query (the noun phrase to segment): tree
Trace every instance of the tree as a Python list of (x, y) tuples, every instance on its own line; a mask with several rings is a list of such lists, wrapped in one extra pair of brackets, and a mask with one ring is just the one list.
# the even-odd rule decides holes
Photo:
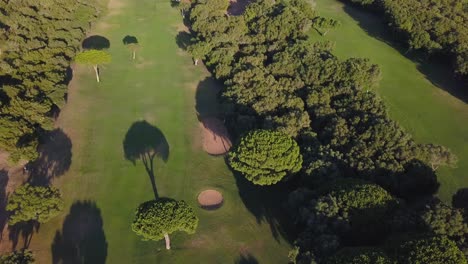
[(6, 255), (0, 257), (0, 264), (31, 264), (35, 262), (33, 254), (30, 250), (23, 249), (25, 250), (20, 250), (12, 252)]
[(52, 187), (32, 186), (28, 184), (24, 184), (15, 190), (9, 198), (6, 209), (10, 214), (8, 224), (13, 225), (20, 222), (32, 221), (36, 221), (40, 223), (45, 223), (60, 213), (64, 206), (59, 189)]
[(398, 263), (405, 264), (414, 264), (418, 263), (431, 264), (438, 264), (442, 263), (449, 264), (466, 264), (467, 260), (461, 251), (459, 250), (454, 242), (445, 237), (433, 236), (434, 237), (418, 238), (407, 241), (402, 243), (397, 250)]
[(336, 254), (332, 257), (326, 261), (326, 264), (393, 264), (396, 262), (390, 258), (382, 249), (376, 248), (346, 248), (341, 250)]
[(140, 47), (138, 40), (135, 36), (130, 36), (128, 35), (124, 37), (123, 41), (124, 45), (126, 45), (132, 52), (132, 59), (135, 60), (136, 56), (136, 51), (141, 48)]
[(80, 53), (75, 57), (75, 62), (86, 65), (92, 65), (95, 71), (97, 82), (100, 82), (99, 71), (98, 65), (102, 64), (106, 64), (111, 62), (111, 55), (105, 51), (101, 50), (88, 50)]
[(211, 49), (212, 48), (210, 44), (205, 42), (199, 41), (188, 46), (188, 50), (193, 57), (195, 67), (196, 66), (198, 65), (198, 61), (204, 59), (206, 55)]
[(296, 141), (286, 134), (280, 132), (267, 130), (256, 130), (250, 132), (241, 138), (239, 144), (230, 153), (228, 158), (230, 166), (235, 170), (243, 174), (247, 179), (255, 184), (262, 185), (271, 185), (277, 183), (287, 175), (295, 173), (300, 170), (302, 163), (302, 156)]
[(468, 188), (461, 188), (456, 192), (452, 198), (452, 205), (456, 208), (461, 208), (468, 209)]
[[(340, 26), (340, 22), (336, 20), (332, 19), (328, 19), (323, 17), (315, 17), (312, 21), (312, 23), (315, 29), (323, 36), (324, 36), (328, 33), (330, 29), (333, 29), (339, 26)], [(324, 31), (320, 31), (321, 28)]]
[(138, 235), (142, 236), (146, 240), (159, 240), (164, 238), (166, 243), (166, 249), (170, 250), (170, 241), (169, 234), (170, 234), (176, 231), (183, 231), (190, 234), (194, 233), (198, 225), (198, 220), (192, 208), (184, 201), (177, 201), (166, 198), (159, 198), (161, 199), (148, 201), (143, 203), (137, 208), (134, 220), (132, 224), (132, 230)]

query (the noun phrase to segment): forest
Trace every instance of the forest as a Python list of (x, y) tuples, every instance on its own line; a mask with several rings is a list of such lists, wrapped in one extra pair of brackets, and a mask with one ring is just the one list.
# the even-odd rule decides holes
[(407, 45), (408, 51), (413, 50), (421, 50), (428, 54), (437, 54), (441, 57), (446, 57), (452, 64), (456, 74), (466, 77), (468, 74), (468, 30), (466, 25), (468, 24), (468, 2), (455, 0), (424, 0), (420, 1), (406, 0), (346, 0), (362, 6), (380, 14), (384, 15), (386, 21), (397, 37), (397, 39), (402, 41)]
[[(446, 148), (438, 145), (417, 143), (398, 123), (390, 119), (385, 105), (372, 88), (379, 82), (380, 68), (363, 58), (339, 59), (333, 55), (332, 43), (310, 38), (308, 32), (313, 29), (322, 30), (324, 24), (309, 3), (302, 0), (257, 2), (250, 4), (242, 16), (227, 16), (228, 2), (220, 0), (198, 0), (189, 10), (188, 22), (194, 35), (188, 47), (195, 61), (202, 60), (225, 87), (220, 95), (229, 131), (241, 140), (229, 156), (229, 165), (256, 185), (272, 185), (279, 181), (278, 177), (287, 182), (287, 189), (291, 191), (285, 206), (300, 231), (289, 259), (295, 263), (466, 263), (468, 228), (467, 204), (460, 198), (467, 194), (462, 189), (455, 197), (455, 207), (444, 203), (434, 196), (439, 186), (436, 172), (439, 166), (456, 166), (457, 158)], [(295, 139), (300, 149), (301, 157), (286, 155), (296, 148), (290, 142), (279, 137), (278, 132)], [(273, 153), (277, 159), (276, 165), (265, 160), (264, 153)], [(302, 164), (300, 170), (296, 169), (296, 163)]]
[(10, 161), (15, 162), (22, 160), (33, 160), (38, 157), (37, 147), (43, 137), (54, 128), (54, 120), (66, 102), (68, 83), (72, 77), (70, 63), (81, 46), (81, 42), (91, 22), (100, 14), (102, 7), (93, 0), (61, 0), (39, 1), (23, 0), (17, 1), (1, 0), (0, 8), (0, 81), (2, 85), (0, 89), (0, 148), (10, 154)]

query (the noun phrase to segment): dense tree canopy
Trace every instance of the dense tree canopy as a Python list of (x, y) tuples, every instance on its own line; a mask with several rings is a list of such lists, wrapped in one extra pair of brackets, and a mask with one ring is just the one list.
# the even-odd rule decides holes
[(229, 164), (235, 170), (242, 173), (247, 179), (255, 184), (262, 185), (269, 185), (277, 183), (287, 175), (295, 173), (300, 170), (302, 163), (302, 157), (300, 153), (299, 147), (295, 141), (285, 133), (265, 130), (255, 130), (247, 134), (241, 138), (239, 143), (229, 154)]
[(411, 0), (347, 0), (366, 6), (371, 6), (385, 14), (388, 24), (402, 36), (406, 40), (410, 49), (423, 49), (429, 53), (438, 52), (451, 55), (453, 59), (455, 71), (460, 74), (468, 76), (468, 29), (466, 25), (468, 24), (468, 4), (466, 1), (452, 0), (421, 0), (417, 1)]
[(0, 264), (30, 264), (34, 263), (34, 258), (33, 254), (30, 250), (24, 249), (25, 250), (20, 250), (9, 253), (0, 257)]
[(454, 242), (444, 237), (435, 236), (433, 237), (423, 238), (407, 241), (401, 244), (397, 251), (398, 259), (399, 263), (404, 264), (413, 264), (417, 263), (432, 264), (438, 264), (442, 263), (451, 264), (464, 264), (468, 263), (463, 253), (459, 250)]
[[(336, 259), (344, 263), (360, 261), (392, 263), (397, 257), (383, 248), (387, 240), (400, 235), (410, 237), (422, 233), (441, 234), (441, 230), (458, 235), (449, 237), (459, 246), (463, 246), (458, 227), (462, 226), (458, 212), (439, 210), (428, 212), (413, 204), (425, 205), (424, 197), (429, 197), (438, 191), (436, 170), (441, 166), (453, 166), (457, 159), (446, 147), (429, 144), (420, 144), (396, 122), (389, 117), (386, 107), (373, 88), (379, 81), (381, 73), (379, 67), (362, 58), (339, 59), (333, 55), (333, 43), (309, 38), (311, 28), (323, 33), (340, 23), (317, 15), (308, 1), (299, 0), (277, 1), (269, 0), (252, 2), (241, 16), (226, 16), (227, 0), (197, 0), (192, 5), (189, 15), (193, 37), (188, 49), (210, 69), (217, 79), (226, 84), (220, 96), (227, 125), (232, 135), (239, 137), (244, 149), (263, 148), (263, 139), (245, 139), (257, 129), (282, 132), (294, 138), (298, 144), (303, 158), (302, 167), (293, 180), (287, 183), (288, 188), (295, 189), (288, 198), (288, 214), (295, 220), (299, 233), (290, 256), (299, 263), (324, 262), (342, 248), (367, 248), (363, 253), (343, 255)], [(252, 171), (251, 165), (238, 158), (238, 151), (235, 147), (228, 160), (235, 170), (242, 168), (247, 172)], [(256, 170), (261, 162), (268, 160), (269, 155), (251, 151)], [(445, 227), (439, 221), (443, 216), (454, 217)], [(445, 245), (439, 243), (434, 248), (443, 252)], [(233, 163), (234, 157), (239, 161)]]
[(20, 222), (24, 222), (33, 220), (41, 223), (45, 223), (60, 213), (64, 206), (64, 204), (60, 192), (57, 188), (52, 187), (32, 186), (28, 184), (24, 184), (16, 189), (10, 197), (9, 197), (6, 209), (10, 214), (8, 224), (13, 225)]
[(95, 0), (54, 0), (44, 1), (22, 0), (15, 1), (4, 0), (0, 2), (0, 105), (0, 149), (10, 153), (10, 159), (14, 161), (21, 159), (31, 160), (37, 157), (36, 148), (38, 144), (38, 138), (44, 130), (51, 130), (53, 126), (53, 119), (59, 109), (64, 105), (67, 88), (67, 81), (70, 77), (68, 67), (80, 45), (80, 42), (91, 22), (100, 13), (101, 7)]
[(193, 235), (198, 225), (198, 220), (192, 208), (184, 201), (177, 201), (165, 198), (159, 198), (161, 199), (148, 201), (142, 204), (137, 208), (134, 220), (132, 224), (132, 230), (137, 234), (141, 236), (146, 240), (159, 240), (166, 237), (166, 248), (170, 250), (170, 241), (168, 244), (168, 235), (176, 231), (183, 231)]

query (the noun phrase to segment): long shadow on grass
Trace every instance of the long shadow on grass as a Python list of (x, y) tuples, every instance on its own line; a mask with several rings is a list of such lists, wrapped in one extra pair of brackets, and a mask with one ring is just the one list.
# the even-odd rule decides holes
[(41, 140), (41, 144), (38, 149), (39, 153), (39, 157), (34, 161), (27, 164), (25, 168), (26, 172), (29, 173), (28, 182), (34, 185), (40, 185), (44, 186), (49, 185), (51, 180), (56, 177), (59, 177), (68, 171), (72, 162), (72, 143), (69, 137), (60, 129), (56, 129), (44, 135)]
[(294, 242), (295, 232), (291, 219), (288, 218), (288, 214), (284, 207), (290, 190), (288, 190), (287, 184), (281, 182), (271, 186), (258, 186), (253, 184), (247, 180), (240, 174), (234, 171), (233, 172), (241, 199), (248, 210), (256, 217), (257, 223), (267, 222), (269, 225), (273, 236), (278, 242), (282, 236), (285, 239), (290, 243)]
[(57, 230), (53, 243), (51, 247), (53, 259), (53, 264), (64, 263), (104, 264), (106, 260), (108, 246), (103, 228), (103, 222), (100, 210), (94, 202), (90, 201), (77, 201), (71, 206), (69, 214), (66, 217), (61, 231)]
[(221, 107), (219, 103), (219, 96), (221, 89), (221, 85), (212, 77), (207, 77), (198, 84), (196, 91), (195, 99), (196, 103), (195, 107), (196, 109), (197, 115), (200, 119), (210, 117), (219, 117)]
[(381, 15), (371, 14), (376, 11), (364, 10), (360, 7), (354, 6), (348, 3), (344, 3), (344, 11), (356, 21), (365, 32), (374, 38), (384, 42), (400, 52), (403, 56), (417, 63), (418, 70), (435, 86), (446, 91), (452, 95), (465, 102), (468, 102), (468, 90), (464, 89), (465, 81), (456, 79), (450, 66), (447, 56), (432, 56), (430, 60), (427, 57), (423, 52), (408, 52), (407, 44), (397, 41), (399, 37), (396, 33), (392, 32), (388, 25), (386, 25)]
[(176, 40), (176, 42), (180, 49), (186, 51), (188, 47), (191, 43), (192, 36), (189, 32), (183, 31), (179, 31), (175, 38)]
[(154, 175), (154, 160), (156, 156), (160, 157), (165, 163), (169, 157), (169, 144), (161, 130), (145, 121), (137, 121), (131, 125), (127, 133), (123, 142), (123, 146), (125, 158), (130, 161), (135, 165), (137, 160), (141, 160), (143, 163), (150, 179), (154, 194), (156, 199), (159, 198)]
[(27, 222), (21, 222), (14, 225), (8, 227), (9, 239), (12, 243), (12, 250), (16, 250), (20, 239), (23, 241), (22, 249), (24, 249), (28, 248), (32, 239), (34, 232), (38, 232), (40, 227), (40, 223), (36, 221), (29, 221)]

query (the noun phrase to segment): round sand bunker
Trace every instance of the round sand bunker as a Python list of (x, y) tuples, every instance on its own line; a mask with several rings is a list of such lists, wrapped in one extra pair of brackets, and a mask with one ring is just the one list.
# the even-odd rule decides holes
[(228, 132), (222, 121), (216, 118), (211, 117), (209, 118), (202, 118), (201, 122), (203, 129), (203, 147), (206, 152), (212, 155), (220, 155), (224, 154), (228, 152), (232, 145)]
[(198, 201), (201, 207), (205, 209), (216, 209), (220, 207), (223, 203), (223, 197), (221, 193), (215, 190), (206, 190), (201, 192), (198, 196)]

